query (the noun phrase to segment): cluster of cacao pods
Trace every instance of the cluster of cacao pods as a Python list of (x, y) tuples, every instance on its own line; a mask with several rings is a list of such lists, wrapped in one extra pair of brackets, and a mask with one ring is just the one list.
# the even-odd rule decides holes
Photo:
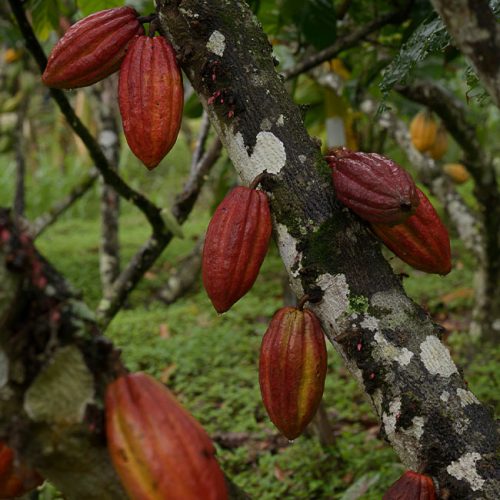
[(343, 148), (337, 148), (330, 151), (326, 158), (332, 169), (332, 175), (337, 197), (346, 207), (371, 224), (372, 230), (383, 243), (402, 260), (415, 268), (429, 273), (446, 274), (451, 271), (451, 252), (448, 232), (431, 203), (422, 191), (417, 187), (409, 174), (401, 167), (391, 160), (381, 155), (374, 153), (353, 152)]
[(114, 466), (128, 495), (135, 500), (162, 500), (167, 498), (173, 500), (225, 500), (228, 496), (224, 476), (215, 457), (215, 449), (211, 440), (199, 423), (183, 408), (168, 389), (149, 375), (142, 373), (134, 373), (121, 376), (108, 385), (105, 398), (106, 416), (106, 431), (109, 453)]
[(19, 497), (39, 486), (44, 481), (38, 472), (20, 461), (13, 450), (4, 443), (0, 441), (0, 498), (5, 499), (10, 499), (15, 497)]
[(436, 500), (436, 493), (434, 484), (431, 477), (408, 470), (387, 490), (383, 497), (383, 500)]
[(175, 144), (181, 123), (183, 103), (183, 90), (182, 77), (172, 45), (163, 36), (154, 37), (153, 21), (150, 25), (150, 34), (146, 36), (137, 11), (130, 7), (116, 7), (97, 12), (82, 19), (70, 27), (52, 50), (42, 80), (49, 87), (70, 89), (92, 85), (120, 69), (118, 95), (125, 136), (132, 151), (148, 169), (154, 169)]
[(409, 130), (412, 143), (418, 151), (429, 154), (435, 160), (439, 160), (444, 156), (448, 149), (448, 135), (446, 130), (442, 123), (438, 125), (431, 112), (427, 110), (418, 112), (411, 121)]
[(259, 176), (250, 187), (238, 186), (229, 193), (218, 206), (209, 224), (206, 235), (202, 259), (202, 276), (205, 289), (215, 309), (220, 313), (227, 311), (230, 307), (248, 292), (253, 285), (257, 277), (268, 248), (272, 227), (270, 211), (267, 196), (264, 192), (255, 189), (259, 181)]
[(263, 338), (260, 351), (259, 366), (259, 381), (263, 403), (271, 420), (276, 426), (289, 440), (293, 440), (301, 434), (313, 418), (322, 399), (327, 368), (327, 354), (324, 334), (319, 321), (313, 312), (299, 307), (283, 307), (275, 313)]

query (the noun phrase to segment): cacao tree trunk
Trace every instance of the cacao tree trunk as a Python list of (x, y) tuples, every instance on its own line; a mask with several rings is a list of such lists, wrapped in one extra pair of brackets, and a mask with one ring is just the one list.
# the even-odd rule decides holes
[[(500, 494), (500, 470), (494, 454), (499, 441), (491, 414), (467, 388), (460, 373), (439, 339), (441, 328), (433, 323), (426, 313), (405, 295), (400, 282), (381, 255), (379, 246), (364, 225), (340, 207), (334, 197), (329, 171), (315, 142), (308, 137), (297, 108), (291, 101), (275, 71), (269, 42), (243, 0), (204, 0), (158, 0), (161, 22), (179, 52), (183, 68), (201, 99), (242, 180), (247, 184), (265, 170), (269, 176), (261, 184), (270, 196), (276, 240), (293, 288), (298, 297), (307, 293), (319, 300), (314, 307), (328, 336), (364, 390), (381, 422), (383, 433), (408, 468), (422, 470), (436, 478), (440, 488), (455, 498), (497, 498)], [(362, 350), (355, 348), (361, 342)]]

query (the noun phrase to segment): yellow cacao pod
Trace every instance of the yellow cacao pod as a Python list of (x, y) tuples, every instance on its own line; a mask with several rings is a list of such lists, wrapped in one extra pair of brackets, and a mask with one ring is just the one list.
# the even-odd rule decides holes
[(470, 177), (470, 175), (466, 168), (460, 163), (449, 163), (444, 165), (443, 170), (456, 184), (462, 184), (466, 182)]
[(440, 160), (446, 153), (448, 149), (448, 135), (446, 129), (441, 125), (438, 129), (434, 143), (428, 152), (434, 160)]
[(416, 149), (421, 152), (425, 152), (431, 148), (435, 141), (437, 132), (437, 124), (429, 111), (420, 111), (411, 121), (409, 130), (410, 130), (411, 141)]

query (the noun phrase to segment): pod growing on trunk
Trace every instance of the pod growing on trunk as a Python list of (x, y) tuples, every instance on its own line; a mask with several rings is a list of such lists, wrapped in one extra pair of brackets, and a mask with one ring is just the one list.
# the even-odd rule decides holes
[(394, 226), (389, 226), (381, 224), (372, 224), (372, 228), (377, 237), (394, 253), (402, 260), (416, 269), (429, 273), (435, 273), (444, 275), (449, 273), (451, 269), (451, 250), (448, 232), (431, 203), (422, 191), (417, 188), (420, 203), (415, 214), (402, 223)]
[(327, 367), (327, 355), (324, 334), (319, 321), (312, 311), (289, 307), (283, 307), (276, 312), (263, 338), (260, 351), (259, 378), (262, 399), (270, 418), (279, 430), (290, 440), (299, 436), (314, 416), (322, 398)]
[(201, 426), (177, 401), (167, 388), (151, 377), (142, 373), (123, 375), (109, 385), (106, 392), (106, 429), (109, 453), (115, 468), (128, 494), (135, 500), (197, 500), (201, 498), (213, 500), (227, 499), (227, 494), (224, 476), (216, 460), (214, 447), (209, 437)]
[(416, 192), (416, 186), (410, 174), (390, 159), (376, 153), (353, 152), (343, 147), (331, 150), (326, 159), (332, 169), (332, 176), (337, 198), (342, 203), (360, 217), (369, 222), (393, 225), (402, 222), (415, 212), (419, 202)]
[(404, 473), (387, 491), (383, 496), (383, 500), (436, 500), (436, 495), (433, 480), (428, 476), (414, 472), (409, 470)]
[(220, 313), (227, 311), (231, 306), (248, 292), (256, 280), (262, 263), (267, 252), (272, 229), (270, 211), (267, 196), (264, 192), (246, 187), (240, 186), (233, 189), (223, 200), (217, 208), (211, 220), (207, 230), (202, 259), (202, 276), (205, 289), (215, 308)]
[(176, 142), (182, 119), (184, 93), (181, 74), (172, 45), (162, 37), (137, 36), (131, 43), (119, 74), (119, 105), (125, 136), (130, 149), (144, 164), (150, 170), (155, 168)]
[(103, 79), (118, 70), (125, 56), (128, 44), (135, 36), (144, 33), (143, 27), (138, 20), (138, 13), (132, 7), (118, 7), (97, 12), (86, 17), (71, 26), (57, 43), (51, 52), (46, 68), (42, 76), (43, 83), (50, 87), (65, 89), (71, 89), (90, 85)]

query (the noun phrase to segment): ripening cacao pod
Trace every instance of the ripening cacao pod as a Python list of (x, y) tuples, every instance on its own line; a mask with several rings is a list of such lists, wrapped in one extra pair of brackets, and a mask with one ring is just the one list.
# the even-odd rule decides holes
[(372, 224), (372, 229), (379, 239), (394, 253), (402, 260), (416, 269), (429, 273), (435, 273), (444, 275), (449, 273), (451, 269), (451, 253), (449, 236), (446, 228), (439, 217), (431, 203), (422, 191), (417, 188), (420, 202), (416, 212), (403, 223), (393, 226), (389, 226), (381, 224)]
[(102, 80), (119, 69), (126, 53), (127, 46), (134, 36), (145, 33), (138, 19), (138, 13), (132, 7), (118, 7), (97, 12), (87, 16), (70, 27), (54, 47), (49, 57), (42, 79), (46, 86), (64, 89), (70, 89), (87, 86)]
[(167, 388), (147, 374), (136, 373), (122, 376), (108, 386), (105, 399), (106, 411), (106, 429), (109, 452), (114, 466), (129, 496), (135, 500), (196, 500), (200, 499), (221, 500), (227, 498), (225, 479), (215, 457), (215, 449), (209, 437), (201, 426), (178, 402)]
[(435, 486), (431, 477), (411, 471), (406, 471), (386, 492), (383, 497), (383, 500), (436, 500)]
[(299, 436), (314, 416), (322, 398), (327, 367), (327, 355), (324, 334), (319, 321), (311, 310), (302, 310), (292, 307), (283, 307), (276, 312), (263, 338), (260, 352), (259, 371), (259, 379), (262, 399), (271, 420), (290, 441)]
[(0, 441), (0, 498), (12, 498), (21, 496), (40, 485), (44, 479), (39, 475), (37, 471), (20, 462), (15, 455), (14, 451), (3, 442)]
[(337, 198), (360, 217), (369, 222), (393, 225), (401, 222), (408, 218), (415, 211), (419, 201), (416, 191), (416, 186), (410, 174), (390, 159), (375, 153), (354, 152), (342, 147), (331, 150), (326, 158), (332, 169), (332, 176)]
[(181, 124), (184, 94), (181, 74), (172, 45), (162, 37), (137, 36), (131, 44), (119, 72), (119, 104), (126, 140), (131, 150), (144, 164), (150, 170), (156, 167), (175, 144)]
[(423, 152), (429, 150), (432, 146), (434, 144), (437, 132), (437, 124), (429, 111), (421, 111), (415, 115), (410, 124), (409, 128), (411, 140), (414, 146), (418, 151)]
[(237, 186), (223, 200), (217, 208), (209, 224), (206, 235), (202, 259), (202, 275), (204, 286), (210, 299), (218, 313), (226, 312), (230, 307), (250, 290), (256, 279), (267, 251), (272, 228), (270, 211), (267, 196), (264, 192), (241, 186)]
[(466, 168), (460, 163), (448, 163), (443, 166), (443, 170), (447, 176), (448, 176), (457, 184), (462, 184), (466, 182), (470, 177), (470, 175)]
[(438, 129), (435, 140), (433, 144), (428, 151), (429, 155), (435, 160), (440, 160), (444, 156), (448, 149), (448, 135), (446, 129), (441, 125)]

